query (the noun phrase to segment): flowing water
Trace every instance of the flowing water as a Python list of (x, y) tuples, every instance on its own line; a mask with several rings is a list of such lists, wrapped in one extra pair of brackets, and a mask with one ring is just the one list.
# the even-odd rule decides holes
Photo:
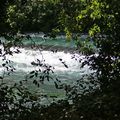
[[(55, 52), (48, 49), (32, 49), (29, 47), (25, 47), (23, 48), (19, 48), (20, 52), (19, 54), (15, 53), (12, 55), (7, 55), (6, 58), (12, 62), (10, 62), (11, 66), (14, 66), (15, 70), (12, 74), (9, 75), (5, 74), (5, 79), (3, 80), (10, 84), (16, 82), (21, 81), (19, 80), (24, 80), (26, 75), (30, 72), (34, 70), (38, 70), (38, 66), (35, 66), (31, 65), (31, 62), (38, 60), (42, 61), (46, 64), (54, 67), (54, 76), (52, 77), (56, 77), (64, 83), (70, 84), (74, 84), (75, 81), (80, 79), (82, 76), (82, 75), (90, 73), (88, 66), (83, 67), (85, 68), (80, 68), (81, 64), (80, 62), (79, 64), (79, 59), (77, 60), (77, 58), (81, 58), (82, 59), (85, 57), (82, 55), (80, 55), (75, 52), (68, 52), (70, 51), (64, 52), (67, 50), (65, 49), (60, 50), (62, 51), (57, 51)], [(45, 81), (45, 83), (40, 85), (40, 87), (38, 88), (34, 85), (33, 85), (31, 81), (27, 81), (26, 86), (32, 91), (34, 91), (40, 93), (45, 93), (52, 96), (52, 95), (56, 95), (60, 97), (63, 97), (64, 95), (64, 91), (62, 90), (56, 89), (54, 84), (51, 82)], [(47, 40), (47, 42), (42, 39), (38, 37), (32, 39), (38, 44), (36, 45), (50, 45), (52, 49), (53, 46), (58, 46), (54, 49), (60, 48), (61, 46), (65, 48), (66, 47), (71, 49), (75, 47), (75, 44), (72, 42), (66, 42), (65, 39), (61, 39), (61, 41), (57, 39), (58, 40)], [(0, 74), (3, 75), (4, 71), (4, 69), (1, 64), (3, 63), (3, 61), (1, 57), (0, 60)], [(29, 44), (28, 41), (23, 42), (26, 44)], [(63, 62), (69, 67), (64, 67), (66, 66), (62, 63)], [(17, 49), (15, 48), (11, 48), (13, 51)], [(76, 59), (73, 59), (74, 56)]]

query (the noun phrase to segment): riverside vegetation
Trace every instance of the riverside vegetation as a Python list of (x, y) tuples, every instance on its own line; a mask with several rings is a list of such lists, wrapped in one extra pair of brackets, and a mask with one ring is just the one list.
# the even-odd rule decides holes
[[(81, 65), (89, 65), (91, 70), (94, 70), (95, 72), (82, 78), (77, 82), (77, 86), (67, 86), (69, 85), (59, 86), (56, 81), (55, 84), (56, 88), (62, 87), (66, 91), (67, 99), (65, 100), (61, 100), (48, 106), (42, 106), (39, 104), (38, 97), (32, 94), (25, 88), (23, 84), (26, 81), (22, 81), (18, 84), (14, 84), (12, 87), (4, 83), (4, 73), (0, 78), (0, 119), (3, 120), (119, 120), (120, 118), (120, 64), (120, 24), (119, 20), (120, 16), (120, 2), (117, 0), (51, 0), (5, 0), (7, 1), (1, 0), (0, 3), (0, 36), (5, 38), (8, 41), (4, 42), (0, 42), (1, 46), (3, 46), (3, 49), (0, 49), (0, 55), (3, 59), (2, 67), (8, 70), (9, 74), (14, 71), (14, 66), (11, 68), (8, 61), (4, 58), (8, 54), (12, 55), (13, 51), (12, 52), (10, 48), (13, 46), (21, 47), (23, 37), (30, 38), (27, 36), (18, 36), (18, 33), (31, 32), (36, 32), (41, 31), (53, 38), (59, 33), (64, 32), (66, 35), (66, 39), (69, 40), (73, 38), (76, 39), (78, 48), (81, 51), (86, 55), (86, 60)], [(43, 76), (39, 78), (44, 80), (49, 79), (49, 74), (52, 70), (51, 67), (42, 63), (38, 64), (45, 68), (45, 72), (41, 71), (31, 71), (30, 78), (39, 76), (39, 73)], [(91, 48), (88, 44), (84, 44), (77, 40), (77, 33), (84, 34), (88, 34), (87, 43), (92, 40), (97, 49), (97, 55)], [(86, 90), (82, 83), (86, 78), (93, 86)], [(32, 84), (39, 86), (39, 82), (35, 80)], [(84, 92), (80, 93), (79, 91), (81, 88)], [(72, 104), (69, 103), (69, 100), (72, 100)], [(15, 51), (19, 54), (19, 49)], [(75, 36), (71, 35), (76, 32)], [(99, 87), (93, 87), (98, 85), (99, 83)], [(67, 62), (64, 66), (67, 67)]]

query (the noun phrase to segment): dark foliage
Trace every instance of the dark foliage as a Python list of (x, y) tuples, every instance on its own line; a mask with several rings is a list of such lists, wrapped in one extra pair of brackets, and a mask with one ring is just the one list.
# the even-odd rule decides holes
[[(73, 0), (67, 1), (61, 0), (57, 2), (51, 1), (40, 1), (40, 6), (37, 5), (39, 2), (35, 0), (34, 2), (21, 1), (5, 2), (2, 0), (0, 6), (0, 36), (4, 36), (8, 43), (1, 43), (4, 48), (5, 53), (4, 55), (0, 49), (1, 58), (8, 54), (12, 55), (13, 51), (9, 50), (11, 46), (21, 45), (21, 37), (15, 37), (15, 33), (19, 30), (25, 31), (32, 30), (36, 31), (40, 30), (44, 32), (50, 32), (54, 28), (55, 28), (50, 35), (50, 36), (54, 37), (58, 31), (65, 31), (68, 38), (72, 36), (72, 31), (84, 33), (85, 32), (91, 36), (87, 39), (92, 38), (93, 42), (97, 49), (97, 54), (93, 51), (91, 52), (90, 46), (82, 44), (78, 41), (78, 46), (86, 55), (86, 60), (82, 62), (82, 66), (89, 65), (91, 70), (95, 70), (95, 74), (91, 74), (92, 78), (91, 79), (88, 75), (87, 80), (94, 86), (90, 86), (87, 90), (80, 80), (79, 80), (75, 86), (63, 85), (59, 86), (56, 81), (60, 81), (58, 80), (54, 81), (56, 88), (60, 89), (62, 88), (66, 90), (67, 100), (59, 101), (48, 106), (41, 107), (37, 104), (35, 96), (31, 94), (23, 88), (22, 84), (18, 85), (15, 84), (12, 88), (2, 83), (0, 85), (0, 119), (3, 120), (27, 120), (25, 119), (32, 120), (79, 120), (120, 120), (120, 86), (120, 48), (120, 26), (119, 22), (120, 14), (120, 6), (119, 1), (105, 0), (96, 0), (82, 1)], [(44, 71), (31, 71), (29, 75), (29, 79), (33, 79), (33, 83), (39, 87), (40, 81), (41, 83), (45, 80), (49, 81), (51, 78), (49, 73), (53, 73), (51, 66), (47, 66), (47, 65), (38, 60), (31, 63), (33, 65), (45, 67)], [(9, 66), (9, 62), (4, 59), (3, 62), (2, 67), (4, 67), (9, 71), (13, 72), (15, 70)], [(61, 59), (60, 60), (66, 68), (68, 68), (67, 64)], [(30, 103), (33, 107), (28, 107), (26, 103)], [(0, 81), (3, 81), (4, 76), (0, 76)], [(69, 100), (73, 100), (71, 106)], [(39, 77), (39, 82), (35, 79)], [(15, 89), (17, 92), (13, 93)], [(19, 50), (15, 51), (19, 53)], [(80, 90), (84, 90), (81, 93)], [(18, 113), (16, 116), (16, 112)], [(85, 80), (85, 78), (82, 79)]]

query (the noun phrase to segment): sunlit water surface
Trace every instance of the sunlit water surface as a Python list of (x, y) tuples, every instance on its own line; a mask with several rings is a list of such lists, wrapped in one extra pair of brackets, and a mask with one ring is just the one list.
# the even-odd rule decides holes
[[(4, 81), (8, 83), (9, 84), (11, 84), (15, 82), (19, 82), (20, 80), (24, 80), (26, 75), (30, 73), (30, 72), (34, 70), (38, 70), (38, 66), (35, 66), (31, 65), (31, 62), (35, 61), (38, 59), (46, 64), (51, 66), (55, 68), (53, 69), (54, 73), (55, 78), (56, 77), (64, 83), (70, 84), (74, 84), (75, 81), (80, 79), (84, 74), (88, 74), (91, 72), (88, 66), (86, 66), (83, 68), (81, 68), (81, 63), (79, 63), (79, 58), (84, 59), (84, 56), (76, 53), (74, 52), (75, 53), (64, 52), (64, 50), (54, 52), (50, 50), (42, 50), (26, 48), (26, 47), (24, 48), (19, 48), (20, 52), (19, 54), (15, 53), (12, 55), (7, 55), (6, 58), (7, 59), (11, 61), (10, 64), (16, 69), (13, 73), (9, 75), (5, 74), (4, 79)], [(25, 84), (29, 90), (39, 93), (45, 93), (49, 95), (56, 95), (60, 97), (63, 97), (64, 95), (64, 91), (62, 90), (56, 89), (54, 84), (51, 80), (50, 82), (46, 81), (45, 82), (44, 84), (40, 84), (40, 86), (39, 88), (32, 84), (31, 80), (27, 80), (29, 81)], [(7, 73), (3, 66), (2, 68), (2, 63), (4, 62), (2, 57), (0, 57), (0, 72), (1, 76), (5, 73), (3, 72)], [(60, 59), (69, 67), (67, 69), (62, 62), (61, 63)], [(11, 48), (13, 51), (17, 49), (15, 48)], [(75, 57), (76, 59), (72, 58)]]

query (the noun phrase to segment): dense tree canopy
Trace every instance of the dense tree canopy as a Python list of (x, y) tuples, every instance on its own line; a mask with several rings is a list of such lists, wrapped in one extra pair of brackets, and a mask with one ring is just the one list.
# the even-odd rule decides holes
[[(82, 62), (83, 66), (87, 64), (90, 66), (91, 70), (95, 70), (95, 75), (91, 74), (92, 77), (89, 76), (88, 79), (92, 84), (98, 83), (99, 87), (95, 89), (90, 90), (81, 95), (77, 90), (76, 86), (71, 88), (71, 94), (73, 102), (73, 106), (68, 104), (65, 100), (64, 103), (61, 102), (60, 106), (62, 106), (58, 111), (60, 114), (62, 110), (65, 111), (63, 116), (58, 116), (57, 120), (63, 119), (67, 119), (71, 120), (75, 119), (92, 120), (120, 120), (120, 106), (119, 102), (120, 98), (120, 64), (120, 24), (119, 20), (120, 16), (120, 2), (117, 0), (111, 1), (113, 0), (28, 0), (23, 0), (9, 1), (0, 0), (0, 35), (4, 36), (6, 35), (11, 35), (12, 32), (17, 33), (18, 31), (25, 32), (37, 32), (41, 31), (45, 33), (52, 32), (56, 34), (58, 32), (65, 32), (68, 39), (71, 38), (73, 33), (87, 34), (88, 36), (87, 41), (92, 41), (97, 49), (97, 53), (93, 52), (89, 52), (89, 54), (86, 54), (86, 61)], [(57, 109), (53, 106), (59, 106), (59, 104), (52, 105), (48, 109), (44, 108), (42, 115), (46, 115), (40, 118), (47, 119), (45, 118), (51, 119), (56, 119), (56, 115), (54, 118), (54, 112)], [(5, 103), (10, 101), (8, 95), (6, 100), (6, 92), (9, 88), (1, 87), (0, 85), (1, 94), (5, 93), (2, 98), (2, 100), (0, 96), (0, 100)], [(83, 46), (80, 45), (80, 41), (78, 41), (78, 44), (80, 51)], [(33, 115), (35, 114), (37, 108), (31, 110)], [(78, 82), (78, 86), (82, 86), (80, 82)], [(32, 114), (27, 111), (26, 115)], [(47, 109), (49, 114), (46, 114)], [(6, 109), (9, 109), (8, 105)], [(21, 113), (21, 115), (25, 112)], [(88, 49), (89, 51), (89, 44)], [(51, 112), (53, 115), (52, 117)]]

